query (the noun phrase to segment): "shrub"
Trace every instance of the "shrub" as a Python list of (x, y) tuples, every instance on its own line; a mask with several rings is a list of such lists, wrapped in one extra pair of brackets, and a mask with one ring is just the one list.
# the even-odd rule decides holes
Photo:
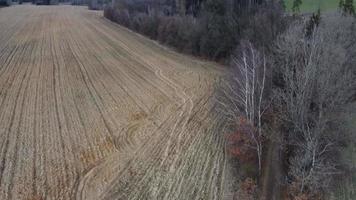
[(181, 18), (178, 29), (178, 37), (177, 37), (181, 44), (177, 47), (183, 52), (189, 53), (191, 54), (198, 55), (200, 51), (200, 47), (199, 44), (202, 33), (202, 28), (198, 20), (190, 16), (186, 16)]
[(316, 192), (319, 192), (317, 191), (307, 191), (301, 192), (300, 189), (300, 183), (296, 182), (290, 183), (287, 189), (288, 194), (286, 200), (320, 200), (322, 199), (320, 194)]
[(126, 27), (130, 27), (130, 15), (128, 11), (129, 10), (123, 9), (125, 10), (118, 10), (111, 8), (113, 7), (108, 6), (104, 8), (104, 17), (105, 17), (110, 20), (115, 22)]
[(157, 32), (159, 24), (159, 17), (156, 15), (150, 15), (142, 13), (137, 13), (139, 14), (134, 15), (131, 21), (130, 27), (134, 30), (153, 39), (156, 39), (157, 37)]
[(238, 122), (237, 129), (234, 133), (227, 135), (228, 150), (231, 155), (239, 160), (243, 163), (254, 163), (257, 161), (257, 157), (255, 152), (253, 148), (254, 146), (254, 142), (252, 136), (251, 138), (252, 132), (256, 131), (254, 127), (245, 119), (241, 117)]
[(246, 178), (245, 180), (240, 183), (238, 191), (235, 193), (234, 198), (234, 199), (241, 200), (253, 200), (257, 199), (257, 194), (258, 190), (257, 189), (257, 185), (255, 181), (251, 178)]
[(177, 17), (163, 17), (160, 24), (158, 28), (158, 40), (164, 43), (175, 47), (179, 45), (179, 41), (177, 37), (179, 28), (179, 18)]

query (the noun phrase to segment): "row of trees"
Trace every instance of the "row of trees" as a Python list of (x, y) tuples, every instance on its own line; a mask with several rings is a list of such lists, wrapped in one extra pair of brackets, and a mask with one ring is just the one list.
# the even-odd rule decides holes
[(275, 39), (271, 48), (259, 48), (248, 42), (244, 42), (235, 53), (231, 64), (232, 70), (220, 85), (217, 100), (220, 109), (230, 123), (231, 127), (228, 137), (228, 144), (230, 152), (238, 159), (241, 165), (255, 163), (257, 171), (254, 178), (258, 180), (263, 168), (261, 164), (266, 151), (266, 145), (275, 140), (281, 155), (282, 162), (286, 173), (281, 184), (288, 186), (288, 199), (325, 199), (335, 183), (336, 177), (341, 176), (347, 171), (347, 164), (340, 159), (342, 150), (353, 143), (354, 139), (351, 133), (346, 131), (340, 118), (334, 115), (335, 112), (353, 100), (356, 90), (356, 59), (356, 23), (355, 18), (339, 14), (322, 16), (319, 11), (307, 21), (295, 19), (289, 26), (287, 30)]
[[(104, 10), (104, 15), (109, 19), (158, 41), (173, 47), (180, 51), (210, 59), (217, 60), (226, 60), (231, 54), (242, 38), (252, 39), (254, 41), (262, 43), (269, 43), (271, 38), (280, 30), (275, 25), (274, 20), (265, 20), (273, 24), (265, 24), (269, 30), (265, 33), (272, 35), (267, 37), (262, 37), (263, 31), (257, 31), (254, 29), (262, 27), (254, 22), (258, 18), (279, 20), (282, 13), (282, 9), (280, 5), (269, 3), (265, 3), (261, 0), (246, 0), (242, 1), (224, 0), (163, 0), (159, 1), (155, 0), (116, 0), (113, 4)], [(260, 7), (258, 11), (251, 6), (253, 5)]]

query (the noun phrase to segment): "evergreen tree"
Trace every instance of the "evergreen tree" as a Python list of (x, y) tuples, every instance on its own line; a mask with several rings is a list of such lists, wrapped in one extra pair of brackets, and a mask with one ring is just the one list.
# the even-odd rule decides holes
[(353, 2), (353, 0), (345, 0), (343, 10), (345, 14), (355, 15), (355, 8)]
[(278, 3), (281, 5), (284, 10), (286, 9), (286, 5), (284, 0), (280, 0)]
[(342, 10), (343, 10), (344, 6), (344, 2), (345, 4), (344, 0), (340, 0), (339, 3), (339, 9)]
[(300, 12), (300, 7), (302, 3), (302, 0), (294, 0), (293, 3), (292, 10), (295, 14)]
[(309, 20), (306, 27), (306, 36), (308, 37), (312, 36), (313, 33), (315, 29), (319, 26), (321, 19), (321, 14), (320, 7), (317, 12), (318, 13), (313, 13), (313, 14)]

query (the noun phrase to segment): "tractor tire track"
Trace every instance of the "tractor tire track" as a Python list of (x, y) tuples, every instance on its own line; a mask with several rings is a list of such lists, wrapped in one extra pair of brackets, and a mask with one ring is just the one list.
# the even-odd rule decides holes
[(137, 199), (222, 199), (223, 195), (225, 161), (224, 140), (218, 133), (221, 123), (213, 113), (213, 105), (211, 101), (215, 81), (221, 74), (218, 64), (203, 61), (177, 53), (129, 30), (104, 19), (101, 11), (90, 11), (83, 7), (69, 6), (45, 6), (18, 5), (0, 9), (0, 199), (9, 200), (48, 199), (64, 200), (71, 199), (84, 200)]

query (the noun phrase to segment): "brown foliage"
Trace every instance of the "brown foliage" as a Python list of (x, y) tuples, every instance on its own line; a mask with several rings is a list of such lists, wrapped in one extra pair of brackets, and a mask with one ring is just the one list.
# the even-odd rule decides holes
[(286, 199), (287, 200), (321, 200), (321, 198), (320, 194), (307, 191), (302, 191), (300, 190), (301, 184), (298, 182), (294, 182), (290, 184), (288, 188), (288, 195)]
[(234, 198), (234, 199), (238, 200), (239, 199), (248, 200), (252, 200), (256, 199), (257, 195), (257, 185), (255, 181), (251, 178), (246, 178), (245, 180), (240, 183), (240, 187), (237, 193), (235, 193)]
[(231, 155), (239, 160), (244, 163), (248, 163), (255, 162), (257, 158), (256, 159), (256, 154), (254, 148), (253, 149), (254, 143), (253, 139), (251, 136), (252, 132), (256, 131), (254, 127), (244, 118), (240, 117), (238, 122), (238, 126), (236, 131), (234, 133), (230, 134), (227, 136), (228, 146), (228, 150)]

